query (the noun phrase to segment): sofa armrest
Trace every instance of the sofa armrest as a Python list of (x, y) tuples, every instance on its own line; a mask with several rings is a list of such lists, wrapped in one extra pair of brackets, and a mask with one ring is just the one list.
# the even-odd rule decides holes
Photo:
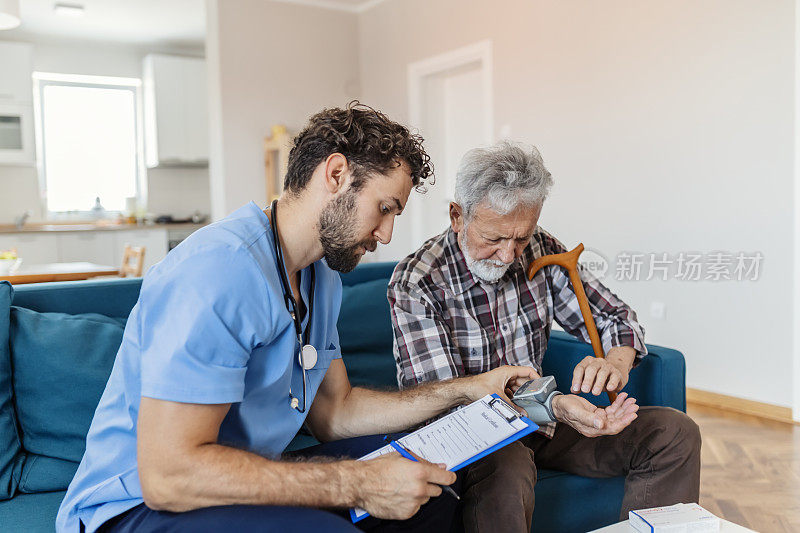
[[(645, 406), (666, 406), (686, 412), (686, 402), (685, 379), (686, 375), (685, 360), (682, 353), (674, 349), (648, 344), (648, 354), (631, 373), (629, 382), (624, 390), (637, 399), (637, 404)], [(569, 393), (573, 369), (584, 357), (593, 353), (591, 346), (566, 333), (559, 331), (552, 331), (543, 363), (543, 374), (555, 376), (560, 391)], [(582, 395), (597, 405), (608, 405), (608, 396), (604, 394), (597, 397), (586, 395)]]

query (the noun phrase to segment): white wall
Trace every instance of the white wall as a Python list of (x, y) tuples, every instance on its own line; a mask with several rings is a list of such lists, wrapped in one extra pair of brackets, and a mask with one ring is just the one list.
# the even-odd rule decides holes
[[(34, 48), (34, 71), (53, 73), (142, 78), (142, 58), (147, 54), (153, 52), (200, 56), (204, 53), (203, 47), (182, 48), (155, 46), (122, 45), (113, 43), (68, 41), (41, 38), (33, 42)], [(190, 214), (195, 210), (210, 213), (210, 198), (207, 169), (157, 169), (146, 172), (154, 182), (149, 191), (150, 210), (156, 214), (173, 213), (181, 216), (185, 213)], [(42, 211), (37, 170), (34, 166), (0, 165), (0, 224), (9, 223), (18, 215), (27, 210), (32, 212), (32, 221), (44, 219), (45, 215)], [(176, 191), (185, 185), (192, 188), (187, 195)], [(187, 181), (189, 175), (194, 177)]]
[(266, 201), (263, 154), (263, 140), (273, 124), (284, 124), (295, 134), (302, 128), (310, 115), (326, 107), (342, 106), (359, 95), (358, 76), (357, 18), (354, 14), (314, 7), (256, 0), (229, 2), (209, 0), (207, 4), (207, 45), (209, 66), (210, 118), (212, 135), (211, 164), (212, 215), (217, 220), (251, 200), (263, 205)]
[[(621, 282), (606, 278), (608, 284), (639, 311), (649, 342), (673, 346), (687, 355), (688, 386), (784, 406), (792, 405), (793, 306), (788, 282), (793, 274), (793, 210), (794, 8), (792, 0), (764, 2), (717, 0), (609, 0), (602, 2), (435, 0), (389, 0), (359, 15), (361, 87), (363, 100), (400, 120), (408, 120), (406, 76), (407, 64), (488, 38), (494, 42), (495, 137), (503, 127), (510, 128), (512, 138), (538, 145), (557, 183), (540, 221), (571, 247), (580, 241), (614, 259), (620, 251), (661, 252), (702, 251), (763, 252), (763, 274), (757, 282)], [(648, 308), (653, 300), (666, 303), (666, 320), (651, 320)]]

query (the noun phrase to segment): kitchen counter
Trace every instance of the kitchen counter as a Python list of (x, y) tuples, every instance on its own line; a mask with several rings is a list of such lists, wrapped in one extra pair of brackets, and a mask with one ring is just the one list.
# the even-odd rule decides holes
[(186, 230), (193, 231), (205, 226), (205, 223), (183, 223), (161, 224), (138, 225), (134, 224), (96, 223), (49, 224), (28, 223), (21, 229), (17, 229), (13, 224), (5, 225), (0, 225), (0, 234), (27, 233), (52, 233), (75, 232), (100, 231), (143, 230), (159, 229), (162, 230)]
[(0, 250), (15, 250), (27, 265), (51, 263), (86, 262), (119, 267), (126, 245), (142, 247), (146, 249), (144, 264), (144, 270), (163, 259), (169, 250), (205, 224), (185, 223), (140, 225), (130, 224), (96, 223), (89, 221), (71, 221), (67, 224), (28, 224), (20, 231), (13, 225), (0, 226)]

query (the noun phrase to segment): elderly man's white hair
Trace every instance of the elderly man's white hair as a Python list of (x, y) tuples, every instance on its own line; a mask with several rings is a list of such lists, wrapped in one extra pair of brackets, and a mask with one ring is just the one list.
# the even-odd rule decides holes
[(455, 192), (455, 201), (462, 207), (465, 220), (469, 222), (479, 204), (486, 202), (491, 209), (501, 215), (507, 214), (520, 205), (531, 206), (545, 201), (553, 182), (552, 176), (545, 167), (540, 153), (536, 147), (507, 141), (502, 141), (490, 147), (473, 149), (466, 153), (460, 163), (457, 173)]

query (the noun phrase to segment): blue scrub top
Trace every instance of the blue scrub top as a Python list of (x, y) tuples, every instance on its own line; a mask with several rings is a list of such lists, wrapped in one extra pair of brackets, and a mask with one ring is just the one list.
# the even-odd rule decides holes
[[(289, 388), (302, 404), (302, 370), (298, 361), (298, 343), (293, 321), (285, 307), (268, 216), (252, 202), (222, 220), (195, 232), (146, 274), (138, 300), (129, 317), (113, 369), (89, 429), (85, 454), (60, 508), (55, 527), (60, 532), (78, 532), (80, 518), (90, 533), (109, 519), (143, 502), (136, 461), (136, 426), (141, 396), (177, 402), (205, 404), (233, 404), (220, 429), (218, 442), (276, 459), (299, 430), (307, 416), (289, 406)], [(322, 261), (315, 262), (316, 287), (309, 339), (318, 352), (317, 365), (306, 373), (309, 407), (332, 360), (341, 356), (336, 324), (341, 301), (341, 278)], [(301, 273), (301, 294), (307, 303), (310, 286), (310, 266)]]

